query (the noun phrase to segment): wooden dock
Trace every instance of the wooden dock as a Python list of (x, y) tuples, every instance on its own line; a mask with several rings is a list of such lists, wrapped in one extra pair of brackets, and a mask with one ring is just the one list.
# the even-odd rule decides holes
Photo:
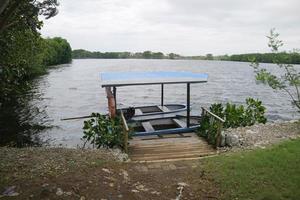
[(195, 133), (183, 133), (185, 134), (165, 135), (160, 137), (156, 136), (145, 136), (135, 137), (131, 140), (129, 146), (129, 156), (132, 161), (145, 162), (165, 161), (180, 160), (197, 159), (204, 156), (212, 155), (217, 153), (217, 151), (203, 139), (198, 137)]

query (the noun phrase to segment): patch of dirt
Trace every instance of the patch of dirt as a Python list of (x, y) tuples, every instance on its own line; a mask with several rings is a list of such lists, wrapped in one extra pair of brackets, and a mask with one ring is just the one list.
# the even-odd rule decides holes
[[(218, 190), (214, 184), (213, 180), (201, 169), (201, 161), (189, 161), (148, 164), (130, 163), (118, 162), (109, 152), (98, 150), (84, 150), (32, 148), (28, 149), (0, 148), (0, 155), (1, 159), (0, 170), (0, 195), (4, 195), (0, 199), (81, 199), (79, 200), (97, 199), (102, 200), (106, 199), (151, 200), (159, 199), (159, 200), (180, 198), (180, 200), (209, 199), (218, 197)], [(10, 193), (14, 197), (9, 197)]]

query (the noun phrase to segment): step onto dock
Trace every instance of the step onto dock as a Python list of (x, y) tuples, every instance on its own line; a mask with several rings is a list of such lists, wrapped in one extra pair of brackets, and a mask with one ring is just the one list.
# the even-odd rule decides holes
[(148, 162), (159, 161), (167, 161), (178, 160), (195, 159), (209, 155), (213, 155), (217, 153), (217, 151), (203, 139), (198, 137), (195, 133), (182, 133), (184, 134), (166, 135), (161, 136), (163, 137), (151, 136), (134, 137), (130, 142), (129, 147), (129, 156), (132, 161)]

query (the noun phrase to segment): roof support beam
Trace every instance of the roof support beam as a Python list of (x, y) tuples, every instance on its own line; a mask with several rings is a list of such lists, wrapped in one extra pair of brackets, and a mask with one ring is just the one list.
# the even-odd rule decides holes
[(115, 109), (117, 109), (117, 103), (116, 94), (117, 90), (115, 86), (113, 88), (113, 92), (115, 104)]
[(161, 106), (164, 106), (164, 84), (161, 84)]
[(111, 90), (111, 87), (106, 87), (106, 89), (105, 87), (108, 101), (109, 116), (112, 118), (114, 118), (116, 115), (116, 108), (115, 106), (116, 104), (114, 96)]
[(186, 124), (189, 129), (190, 126), (190, 83), (187, 83), (187, 119)]

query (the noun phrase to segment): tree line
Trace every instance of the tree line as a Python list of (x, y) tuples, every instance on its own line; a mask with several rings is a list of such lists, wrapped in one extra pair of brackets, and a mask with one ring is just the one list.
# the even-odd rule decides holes
[(132, 53), (133, 52), (97, 52), (99, 51), (93, 52), (82, 49), (77, 49), (72, 51), (72, 58), (77, 59), (91, 58), (108, 59), (120, 59), (135, 58), (140, 59), (138, 58), (147, 59), (177, 59), (181, 58), (181, 56), (177, 54), (173, 53), (167, 54), (166, 55), (161, 52), (156, 52), (148, 51)]
[(137, 59), (179, 59), (202, 60), (218, 60), (231, 61), (248, 62), (252, 62), (255, 57), (257, 62), (266, 63), (273, 63), (275, 59), (285, 60), (285, 63), (294, 64), (300, 64), (300, 54), (296, 51), (289, 53), (285, 52), (275, 53), (255, 53), (243, 54), (225, 55), (221, 55), (215, 56), (209, 53), (210, 54), (195, 56), (184, 56), (177, 54), (173, 53), (165, 54), (161, 52), (154, 52), (148, 51), (132, 53), (133, 52), (101, 52), (97, 51), (93, 52), (82, 49), (77, 49), (72, 51), (72, 58), (77, 59), (93, 58), (98, 59), (128, 59), (132, 58)]
[(38, 18), (41, 14), (47, 19), (56, 15), (58, 3), (56, 0), (45, 0), (41, 1), (29, 0), (3, 0), (0, 6), (0, 82), (1, 80), (0, 91), (1, 95), (0, 100), (0, 106), (3, 101), (8, 99), (11, 94), (16, 94), (21, 93), (28, 84), (29, 80), (38, 75), (45, 73), (47, 66), (52, 65), (67, 63), (71, 62), (71, 48), (69, 43), (65, 39), (58, 37), (45, 39), (41, 37), (39, 30), (41, 29), (43, 22)]
[(246, 62), (252, 62), (255, 58), (255, 61), (262, 63), (273, 63), (277, 61), (275, 60), (279, 60), (284, 63), (289, 64), (300, 64), (300, 54), (297, 52), (296, 51), (289, 53), (285, 52), (271, 53), (258, 53), (242, 54), (238, 54), (225, 57), (222, 57), (221, 60), (235, 61)]

